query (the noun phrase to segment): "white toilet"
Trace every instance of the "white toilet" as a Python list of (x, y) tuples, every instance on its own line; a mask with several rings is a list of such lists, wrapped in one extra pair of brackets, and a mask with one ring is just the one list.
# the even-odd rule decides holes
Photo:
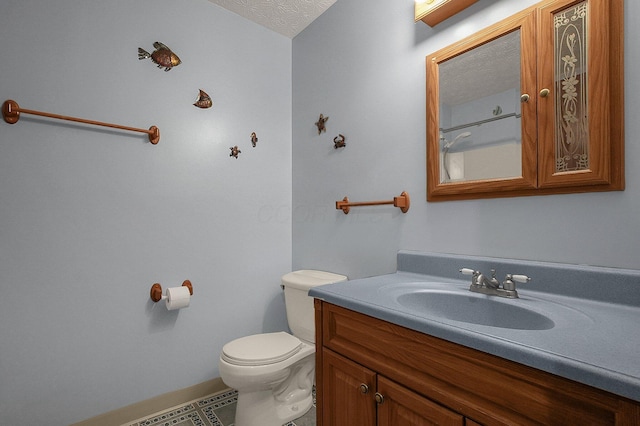
[(314, 383), (315, 363), (315, 332), (313, 299), (307, 295), (311, 287), (348, 280), (346, 276), (315, 270), (302, 270), (289, 273), (282, 277), (288, 323), (293, 335), (283, 332), (259, 334), (236, 339), (224, 345), (219, 361), (220, 376), (226, 385), (238, 391), (235, 426), (280, 426), (305, 414), (312, 406), (312, 388)]

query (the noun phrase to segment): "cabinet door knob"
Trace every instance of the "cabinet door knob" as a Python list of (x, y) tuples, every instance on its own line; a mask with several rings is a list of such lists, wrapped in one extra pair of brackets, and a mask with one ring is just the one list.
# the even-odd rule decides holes
[(369, 387), (365, 384), (364, 383), (360, 385), (360, 390), (362, 394), (367, 394), (369, 390)]
[(384, 396), (381, 394), (377, 392), (376, 391), (375, 397), (376, 403), (380, 405), (381, 404), (383, 404), (384, 400)]
[(530, 95), (525, 93), (526, 94), (522, 94), (520, 98), (521, 102), (524, 103), (528, 102), (530, 98)]
[(544, 98), (545, 98), (550, 94), (550, 90), (546, 88), (545, 88), (540, 91), (540, 96)]

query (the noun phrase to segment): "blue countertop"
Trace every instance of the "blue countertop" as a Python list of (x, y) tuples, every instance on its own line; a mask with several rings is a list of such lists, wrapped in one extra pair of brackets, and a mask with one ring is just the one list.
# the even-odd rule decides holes
[[(481, 257), (410, 252), (401, 251), (398, 255), (398, 272), (391, 274), (354, 280), (312, 288), (309, 293), (313, 297), (380, 319), (589, 385), (635, 400), (640, 402), (640, 271), (587, 266), (499, 259)], [(506, 328), (455, 320), (406, 308), (396, 296), (411, 291), (421, 290), (467, 294), (477, 298), (491, 298), (492, 302), (505, 303), (545, 316), (553, 321), (553, 325), (544, 329), (527, 330), (508, 327), (509, 318), (504, 318)], [(486, 274), (491, 269), (496, 269), (501, 280), (506, 274), (525, 274), (532, 278), (531, 282), (518, 285), (519, 299), (498, 298), (469, 292), (470, 278), (460, 275), (458, 271), (464, 267), (479, 270)]]

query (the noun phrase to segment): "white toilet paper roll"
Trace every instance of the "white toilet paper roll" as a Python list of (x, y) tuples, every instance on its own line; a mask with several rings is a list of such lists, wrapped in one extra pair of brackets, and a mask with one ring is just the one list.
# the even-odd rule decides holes
[(188, 307), (190, 302), (190, 293), (189, 289), (185, 285), (180, 287), (174, 287), (166, 289), (166, 306), (168, 310), (174, 310), (182, 308)]

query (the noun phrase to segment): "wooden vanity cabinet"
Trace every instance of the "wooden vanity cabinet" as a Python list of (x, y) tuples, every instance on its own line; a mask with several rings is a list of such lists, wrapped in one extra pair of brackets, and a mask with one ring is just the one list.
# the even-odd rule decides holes
[(640, 403), (548, 373), (352, 311), (316, 299), (316, 346), (317, 426), (354, 426), (489, 425), (622, 425), (640, 425)]

